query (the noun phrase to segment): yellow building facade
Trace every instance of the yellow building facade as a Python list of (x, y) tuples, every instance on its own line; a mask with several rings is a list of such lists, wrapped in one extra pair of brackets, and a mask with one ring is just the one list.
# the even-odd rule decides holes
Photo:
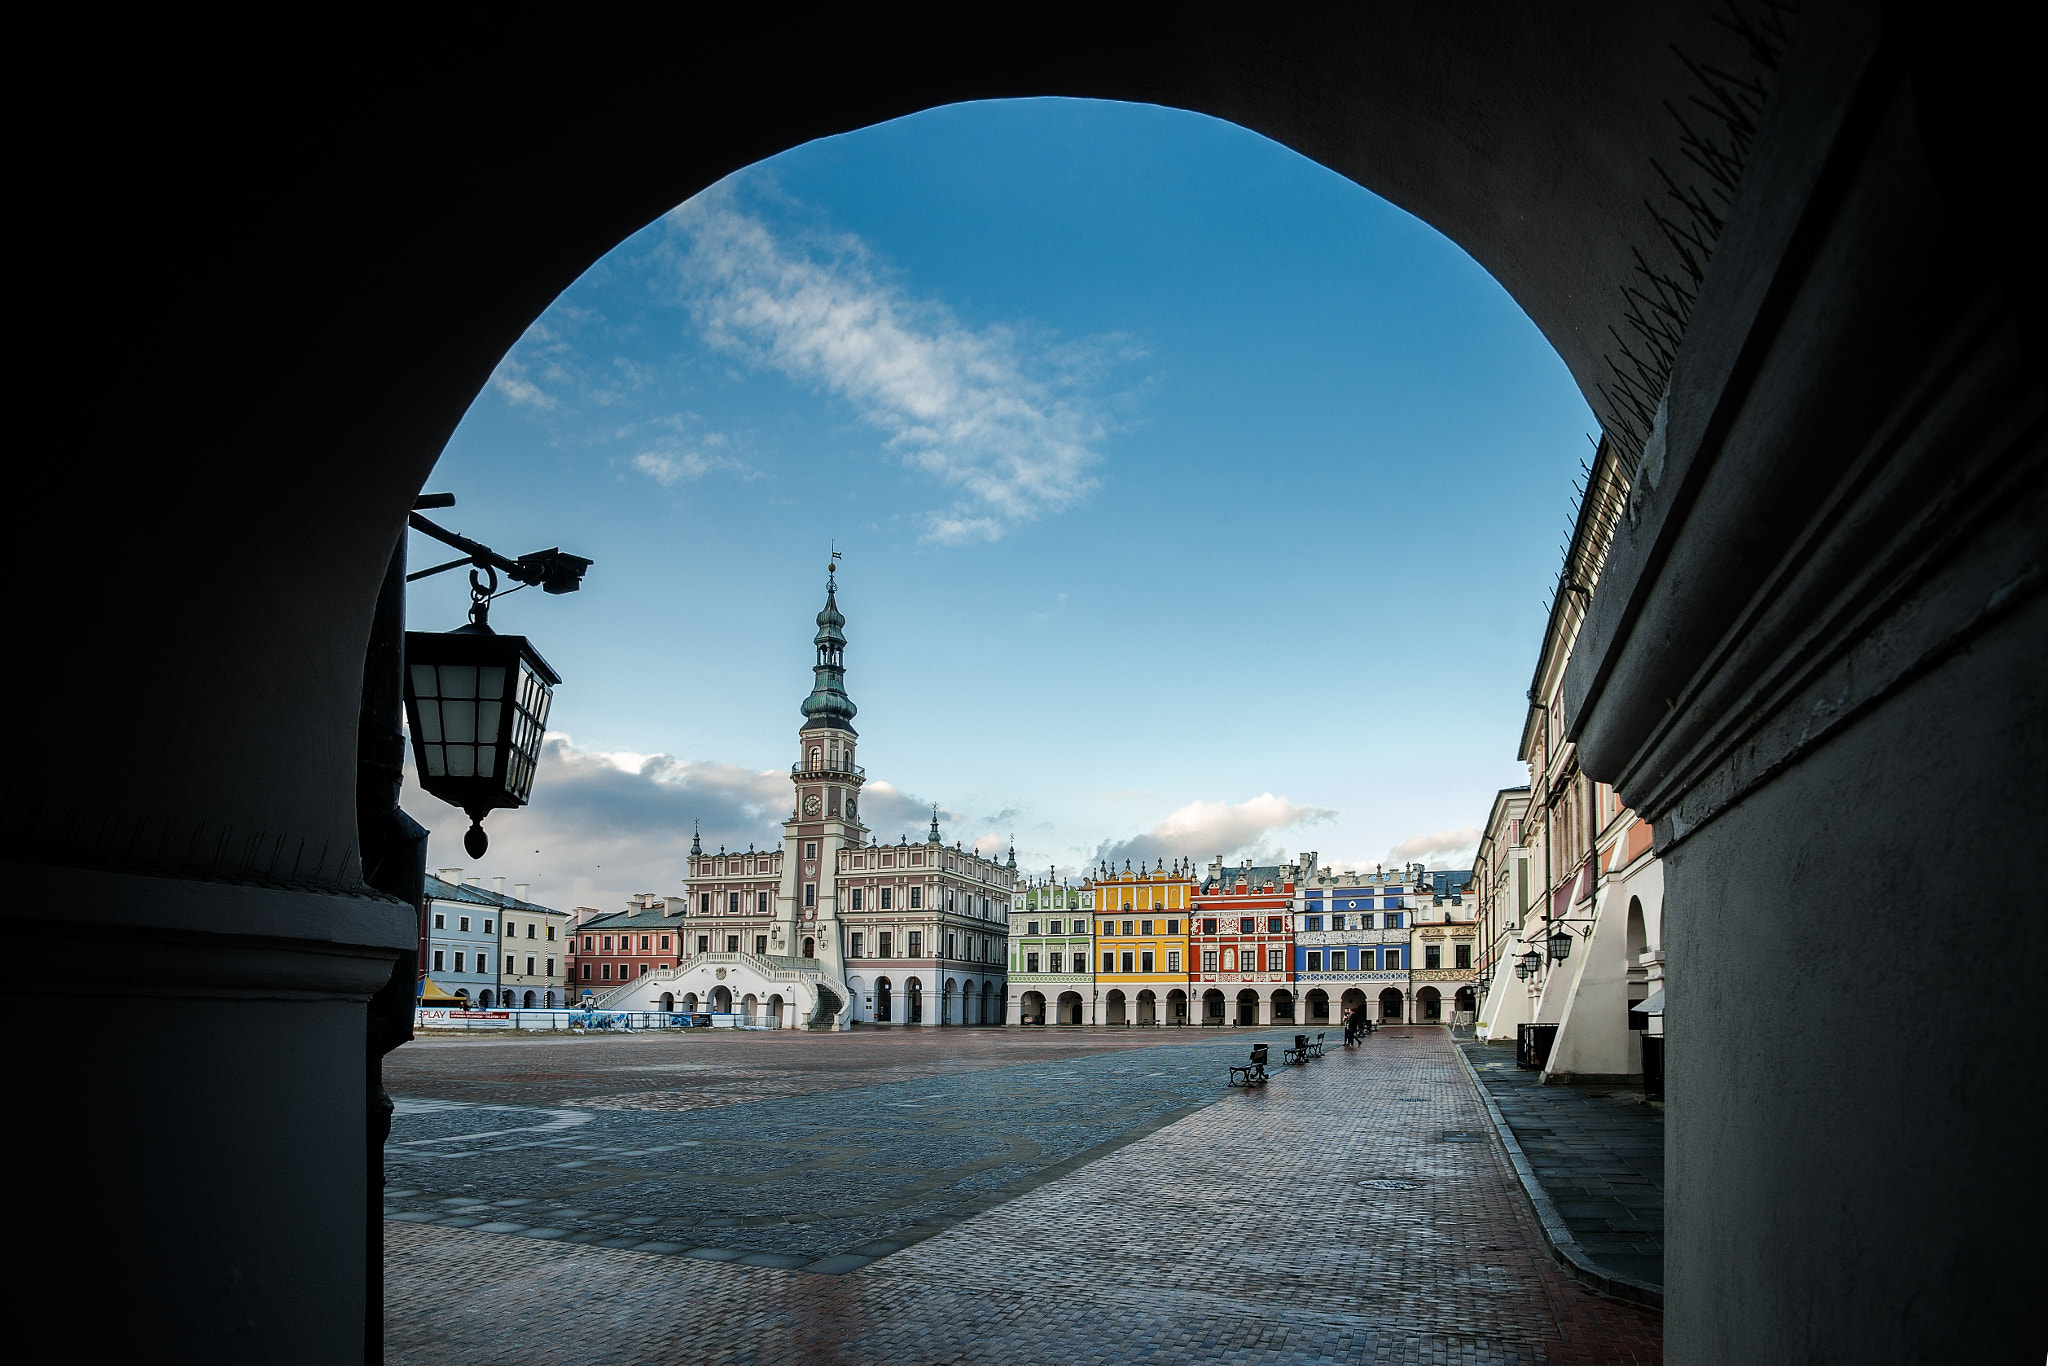
[(1179, 863), (1169, 870), (1162, 862), (1153, 870), (1132, 870), (1128, 862), (1121, 874), (1103, 865), (1087, 886), (1093, 894), (1097, 934), (1095, 948), (1097, 1020), (1104, 1025), (1189, 1025), (1188, 966), (1189, 910), (1196, 883), (1191, 867)]

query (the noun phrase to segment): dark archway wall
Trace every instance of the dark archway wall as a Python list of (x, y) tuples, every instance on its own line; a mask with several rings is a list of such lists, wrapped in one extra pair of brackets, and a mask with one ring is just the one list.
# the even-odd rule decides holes
[[(722, 175), (799, 142), (954, 100), (1052, 94), (1158, 101), (1234, 120), (1310, 155), (1443, 229), (1503, 282), (1556, 346), (1614, 435), (1632, 447), (1665, 383), (1651, 273), (1673, 281), (1669, 423), (1651, 448), (1566, 683), (1584, 765), (1655, 819), (1667, 853), (1672, 1129), (1670, 1355), (1674, 1361), (2013, 1359), (2042, 1345), (2025, 1317), (2042, 1187), (2023, 1179), (2041, 1130), (2039, 1094), (1986, 1061), (2003, 1017), (1982, 966), (2048, 954), (2039, 916), (2004, 924), (2005, 952), (1973, 959), (1968, 936), (1927, 928), (1925, 886), (1943, 868), (2007, 869), (2041, 824), (2044, 526), (2036, 224), (2009, 188), (2040, 154), (2017, 42), (1989, 41), (1969, 8), (1808, 2), (1796, 22), (1737, 195), (1722, 205), (1699, 161), (1718, 165), (1709, 103), (1771, 67), (1716, 15), (1778, 11), (1688, 4), (1183, 7), (1164, 20), (1082, 8), (963, 12), (943, 23), (775, 12), (714, 22), (593, 8), (312, 15), (297, 28), (86, 13), (75, 28), (17, 29), (24, 79), (11, 83), (18, 332), (29, 341), (12, 411), (16, 753), (0, 808), (23, 993), (64, 1005), (81, 964), (133, 1017), (97, 1016), (26, 1047), (16, 1090), (62, 1116), (36, 1129), (22, 1222), (42, 1239), (21, 1296), (76, 1318), (87, 1265), (118, 1240), (127, 1307), (171, 1356), (241, 1361), (357, 1359), (365, 1310), (365, 1002), (414, 933), (410, 910), (364, 893), (354, 850), (357, 701), (374, 598), (409, 501), (504, 349), (577, 273), (634, 229)], [(1665, 174), (1725, 223), (1705, 278), (1685, 286)], [(1954, 1012), (1907, 1021), (1902, 1002), (1933, 999)]]

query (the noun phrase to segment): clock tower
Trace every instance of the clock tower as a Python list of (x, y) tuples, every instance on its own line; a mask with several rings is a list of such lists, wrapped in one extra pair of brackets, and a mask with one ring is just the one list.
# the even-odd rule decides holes
[(779, 953), (814, 958), (829, 980), (844, 982), (846, 962), (837, 895), (842, 851), (861, 848), (867, 831), (860, 819), (860, 793), (865, 774), (854, 758), (858, 736), (852, 724), (857, 709), (846, 693), (844, 680), (845, 618), (836, 604), (836, 565), (828, 565), (827, 598), (816, 618), (814, 687), (799, 709), (805, 718), (799, 733), (799, 756), (791, 771), (794, 793), (793, 815), (785, 823), (785, 852), (777, 931)]

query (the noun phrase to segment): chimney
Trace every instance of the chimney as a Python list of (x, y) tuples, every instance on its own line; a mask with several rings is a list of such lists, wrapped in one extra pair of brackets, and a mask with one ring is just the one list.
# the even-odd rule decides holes
[(441, 881), (456, 886), (462, 885), (463, 868), (458, 867), (437, 869), (437, 874)]
[(529, 900), (530, 884), (526, 883), (514, 884), (514, 898), (523, 902)]
[(474, 875), (468, 878), (463, 885), (474, 887), (481, 887), (481, 875)]
[(505, 880), (504, 876), (497, 876), (492, 879), (492, 886), (494, 894), (503, 895)]

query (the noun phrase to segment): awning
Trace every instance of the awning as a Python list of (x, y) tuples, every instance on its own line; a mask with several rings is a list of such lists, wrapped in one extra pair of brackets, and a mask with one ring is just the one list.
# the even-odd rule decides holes
[(461, 1002), (466, 1004), (465, 998), (450, 994), (442, 988), (429, 977), (423, 977), (418, 998), (420, 1004), (438, 1005)]
[(1631, 1010), (1647, 1015), (1661, 1016), (1663, 1012), (1664, 1000), (1664, 991), (1660, 988), (1649, 997), (1640, 1003), (1631, 1006)]

